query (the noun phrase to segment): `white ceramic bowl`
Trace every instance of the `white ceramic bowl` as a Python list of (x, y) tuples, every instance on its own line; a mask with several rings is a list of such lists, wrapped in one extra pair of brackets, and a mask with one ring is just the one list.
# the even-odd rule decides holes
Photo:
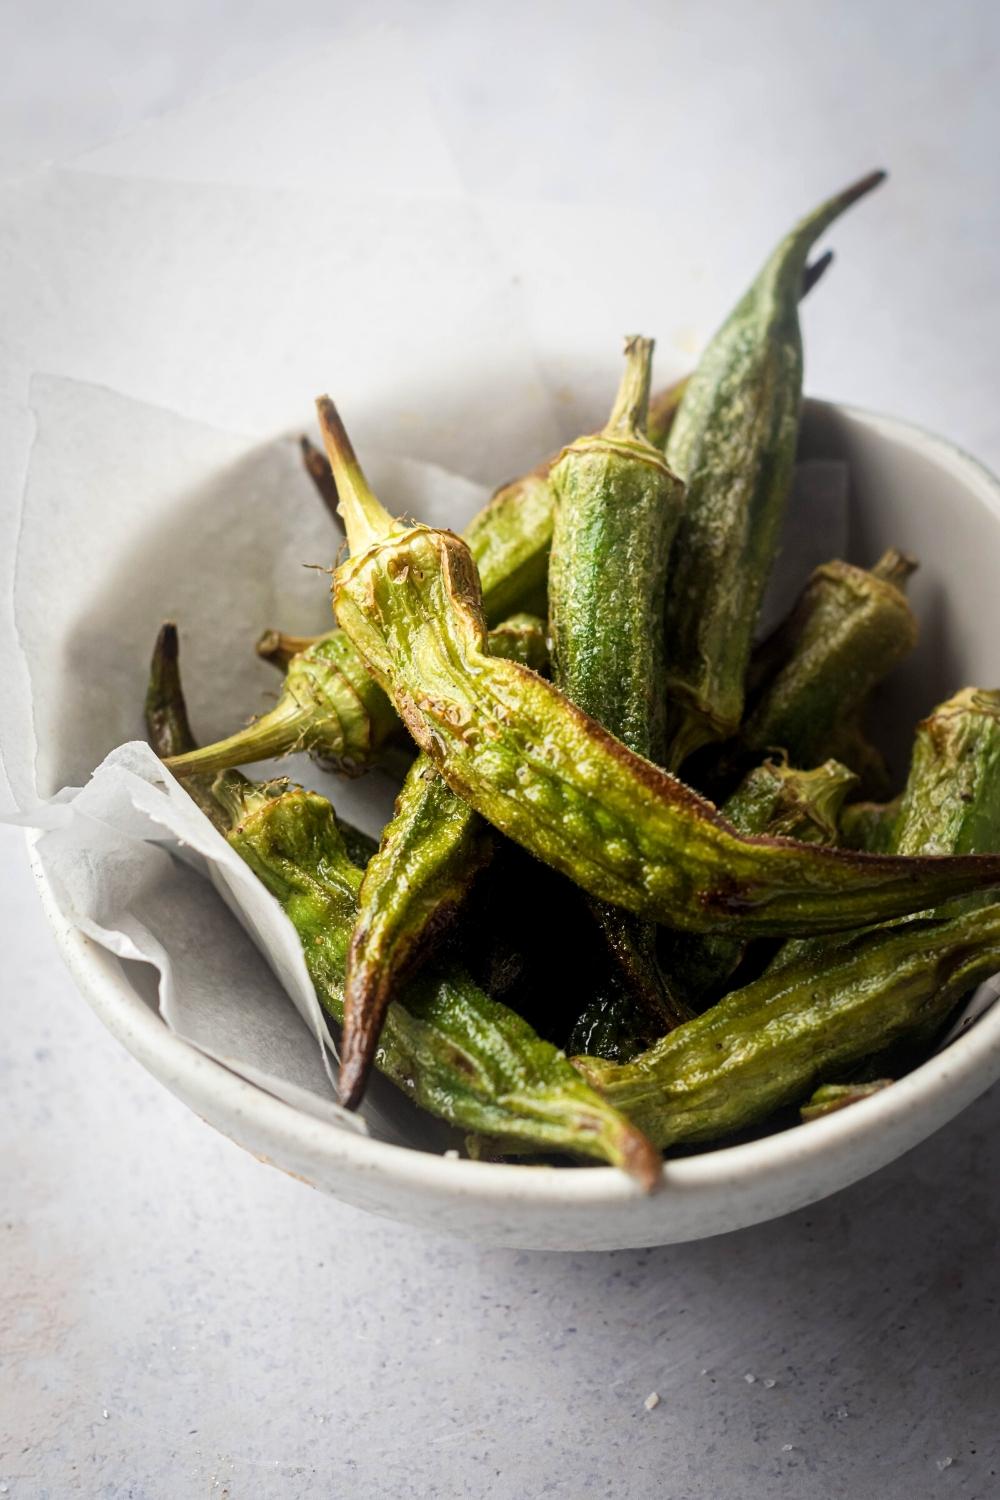
[[(42, 898), (66, 960), (84, 995), (109, 1029), (154, 1076), (212, 1125), (263, 1160), (372, 1212), (501, 1246), (572, 1250), (658, 1245), (717, 1234), (784, 1214), (830, 1194), (893, 1160), (939, 1128), (1000, 1076), (1000, 1004), (948, 1048), (884, 1091), (830, 1117), (753, 1140), (666, 1162), (661, 1190), (647, 1197), (614, 1169), (491, 1164), (454, 1160), (357, 1136), (292, 1109), (174, 1037), (132, 985), (116, 958), (68, 926), (56, 909), (36, 860)], [(819, 402), (808, 402), (803, 425), (803, 456), (847, 458), (850, 468), (849, 555), (869, 563), (888, 545), (899, 545), (923, 560), (911, 592), (922, 627), (921, 645), (878, 700), (888, 743), (904, 748), (917, 717), (967, 681), (990, 687), (997, 681), (1000, 595), (994, 583), (1000, 555), (1000, 483), (952, 445), (901, 422)]]

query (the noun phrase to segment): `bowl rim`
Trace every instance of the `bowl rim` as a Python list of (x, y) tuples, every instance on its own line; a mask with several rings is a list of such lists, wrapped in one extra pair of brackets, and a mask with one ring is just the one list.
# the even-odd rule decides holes
[[(252, 1115), (261, 1133), (296, 1157), (320, 1155), (332, 1164), (411, 1188), (493, 1203), (514, 1198), (550, 1207), (616, 1205), (646, 1195), (616, 1167), (587, 1164), (586, 1171), (553, 1166), (457, 1159), (376, 1139), (299, 1110), (239, 1075), (173, 1033), (126, 981), (107, 968), (107, 951), (73, 925), (58, 908), (35, 845), (41, 834), (27, 831), (28, 859), (59, 948), (76, 984), (101, 1020), (136, 1059), (168, 1087), (167, 1076), (177, 1080), (182, 1099), (194, 1108), (201, 1099), (214, 1122), (222, 1111), (233, 1121)], [(952, 1092), (966, 1099), (986, 1089), (1000, 1070), (1000, 1006), (998, 1002), (955, 1040), (887, 1088), (831, 1115), (737, 1144), (717, 1147), (664, 1161), (664, 1180), (692, 1194), (770, 1178), (824, 1152), (846, 1153), (872, 1130), (888, 1133), (919, 1103), (928, 1104)], [(951, 467), (1000, 519), (1000, 481), (983, 464), (955, 444), (912, 422), (842, 403), (809, 398), (808, 406), (842, 415)], [(280, 1159), (262, 1158), (281, 1168)]]

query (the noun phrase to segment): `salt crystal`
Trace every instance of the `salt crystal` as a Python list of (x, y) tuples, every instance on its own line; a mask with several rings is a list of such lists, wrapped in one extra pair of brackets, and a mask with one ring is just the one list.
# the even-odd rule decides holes
[(645, 1400), (644, 1405), (646, 1410), (650, 1411), (656, 1408), (660, 1403), (661, 1398), (658, 1393), (654, 1391), (649, 1394)]
[(109, 1413), (108, 1409), (102, 1409), (102, 1415), (104, 1420), (109, 1420)]
[(789, 1452), (793, 1451), (794, 1445), (790, 1443), (782, 1444), (782, 1452)]
[(776, 1380), (772, 1378), (765, 1378), (762, 1383), (766, 1389), (773, 1389), (776, 1384)]
[(951, 1456), (947, 1456), (938, 1460), (936, 1465), (939, 1471), (944, 1471), (953, 1464), (953, 1459)]
[(755, 1383), (757, 1378), (753, 1373), (747, 1372), (744, 1376), (744, 1380), (749, 1384)]

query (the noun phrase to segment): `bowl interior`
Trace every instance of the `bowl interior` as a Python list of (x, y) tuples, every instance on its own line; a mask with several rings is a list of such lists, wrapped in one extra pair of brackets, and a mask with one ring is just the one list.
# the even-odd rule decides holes
[[(890, 545), (914, 554), (921, 562), (910, 591), (920, 625), (919, 647), (880, 692), (871, 710), (872, 731), (903, 775), (914, 725), (934, 704), (967, 682), (990, 687), (997, 679), (995, 642), (1000, 628), (1000, 595), (993, 585), (995, 562), (1000, 555), (1000, 488), (982, 468), (950, 445), (903, 423), (811, 400), (804, 411), (799, 457), (844, 459), (849, 472), (848, 558), (869, 565)], [(862, 1173), (928, 1133), (956, 1109), (1000, 1074), (1000, 1010), (999, 1006), (951, 1048), (946, 1062), (932, 1057), (898, 1087), (804, 1130), (779, 1131), (748, 1143), (703, 1150), (674, 1164), (678, 1179), (720, 1193), (740, 1180), (785, 1182), (767, 1209), (755, 1208), (752, 1218), (782, 1211)], [(186, 1062), (151, 1009), (148, 979), (109, 954), (77, 945), (71, 962), (86, 992), (100, 988), (102, 1016), (150, 1068), (212, 1118), (211, 1097), (228, 1091), (232, 1075), (205, 1058), (197, 1059), (198, 1088), (185, 1076)], [(303, 1165), (289, 1143), (309, 1135), (311, 1180), (323, 1179), (316, 1156), (375, 1166), (399, 1186), (413, 1151), (376, 1141), (365, 1142), (302, 1116), (282, 1105), (279, 1151)], [(498, 1173), (533, 1183), (528, 1198), (619, 1200), (619, 1174), (600, 1168), (549, 1174), (541, 1187), (536, 1168), (444, 1163), (426, 1155), (427, 1171), (447, 1173), (450, 1192), (460, 1164), (464, 1193), (475, 1195)], [(839, 1157), (839, 1169), (827, 1181), (815, 1170), (805, 1197), (790, 1192), (788, 1174), (799, 1170), (804, 1155)], [(854, 1169), (844, 1145), (881, 1124), (885, 1136), (881, 1153), (857, 1153)], [(255, 1111), (271, 1119), (275, 1100), (246, 1084), (238, 1106), (245, 1121)], [(414, 1114), (411, 1135), (405, 1110), (401, 1135), (426, 1153), (442, 1149), (438, 1131), (426, 1132)], [(145, 639), (147, 606), (127, 601), (137, 637)], [(710, 1227), (696, 1233), (736, 1226), (720, 1209)], [(40, 723), (39, 736), (64, 733), (65, 725)], [(630, 1234), (614, 1243), (651, 1243), (665, 1236), (660, 1232), (644, 1241)], [(159, 1031), (170, 1068), (158, 1066)], [(63, 669), (76, 674), (88, 666), (73, 658)]]

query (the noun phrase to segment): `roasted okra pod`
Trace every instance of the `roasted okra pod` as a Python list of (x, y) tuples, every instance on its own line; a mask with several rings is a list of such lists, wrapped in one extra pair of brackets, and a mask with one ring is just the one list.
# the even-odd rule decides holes
[(668, 765), (675, 768), (703, 743), (733, 736), (742, 717), (744, 685), (758, 610), (774, 556), (795, 455), (802, 384), (802, 353), (798, 308), (807, 256), (813, 244), (843, 211), (880, 182), (884, 174), (874, 173), (814, 210), (783, 240), (705, 351), (679, 405), (666, 448), (668, 462), (685, 483), (688, 495), (672, 558), (667, 607)]
[[(577, 440), (564, 451), (549, 477), (557, 501), (549, 579), (549, 609), (554, 682), (583, 710), (639, 755), (660, 763), (664, 753), (663, 616), (668, 557), (683, 505), (683, 490), (660, 451), (646, 438), (653, 341), (634, 337), (626, 344), (626, 367), (609, 421), (600, 433)], [(595, 909), (598, 922), (644, 1017), (664, 1032), (688, 1014), (668, 989), (656, 961), (655, 927), (618, 908), (601, 902)]]
[[(375, 1053), (386, 1009), (403, 979), (424, 962), (458, 914), (479, 871), (491, 860), (493, 846), (492, 830), (467, 803), (456, 797), (423, 753), (413, 761), (397, 799), (393, 818), (383, 831), (377, 853), (368, 861), (358, 898), (358, 910), (348, 953), (339, 1085), (341, 1100), (350, 1109), (359, 1104)], [(516, 615), (489, 634), (490, 651), (516, 660), (536, 671), (545, 667), (548, 653), (544, 625), (534, 616)]]
[(782, 748), (795, 764), (808, 767), (833, 754), (861, 774), (869, 768), (856, 762), (860, 716), (873, 689), (916, 644), (916, 621), (903, 589), (917, 563), (892, 548), (870, 571), (837, 560), (816, 569), (787, 619), (757, 651), (755, 667), (762, 684), (741, 736), (751, 749)]
[[(608, 1162), (632, 1174), (648, 1189), (660, 1179), (660, 1158), (641, 1133), (592, 1090), (555, 1047), (539, 1038), (525, 1021), (479, 989), (460, 966), (443, 964), (409, 985), (402, 1003), (390, 1004), (375, 1064), (415, 1102), (461, 1129), (496, 1138), (510, 1150), (563, 1151)], [(330, 803), (320, 795), (283, 784), (258, 786), (232, 770), (214, 779), (199, 776), (188, 780), (219, 829), (281, 905), (301, 940), (304, 958), (321, 1005), (336, 1022), (342, 1020), (344, 970), (363, 872), (350, 859)], [(191, 744), (176, 662), (176, 632), (165, 626), (154, 656), (147, 706), (148, 731), (158, 754), (177, 753)]]
[(674, 1031), (657, 1046), (622, 1066), (584, 1057), (576, 1061), (584, 1075), (660, 1146), (713, 1139), (763, 1121), (781, 1107), (801, 1101), (825, 1080), (847, 1072), (870, 1055), (941, 1025), (964, 994), (1000, 967), (1000, 905), (950, 918), (924, 918), (823, 941), (821, 967), (817, 963), (818, 944), (807, 943), (795, 959), (767, 971), (759, 980), (729, 994), (702, 1015)]
[[(806, 1098), (814, 1089), (896, 1044), (931, 1038), (966, 993), (1000, 968), (1000, 903), (970, 907), (950, 917), (946, 909), (857, 933), (786, 944), (762, 978), (735, 992), (653, 1048), (621, 1067), (589, 1058), (577, 1059), (581, 1070), (660, 1145), (709, 1139), (760, 1122), (780, 1106)], [(967, 689), (936, 710), (920, 727), (900, 813), (895, 822), (895, 846), (919, 854), (1000, 849), (1000, 693)], [(830, 1106), (829, 1090), (812, 1103)]]
[[(855, 774), (834, 760), (806, 772), (779, 761), (768, 761), (750, 771), (722, 807), (723, 813), (741, 834), (795, 838), (802, 842), (832, 846), (838, 843), (838, 815), (845, 798), (858, 782)], [(745, 940), (729, 934), (661, 933), (665, 965), (681, 995), (694, 1009), (700, 1009), (737, 970), (746, 948)]]
[(336, 615), (410, 731), (453, 790), (496, 827), (601, 900), (611, 901), (654, 921), (687, 930), (782, 934), (840, 930), (925, 908), (949, 897), (1000, 884), (1000, 857), (911, 860), (814, 847), (786, 839), (742, 837), (706, 800), (632, 751), (574, 706), (555, 686), (517, 664), (490, 656), (478, 577), (467, 545), (451, 532), (396, 524), (369, 490), (332, 402), (319, 402), (322, 429), (340, 493), (352, 554), (335, 575)]

